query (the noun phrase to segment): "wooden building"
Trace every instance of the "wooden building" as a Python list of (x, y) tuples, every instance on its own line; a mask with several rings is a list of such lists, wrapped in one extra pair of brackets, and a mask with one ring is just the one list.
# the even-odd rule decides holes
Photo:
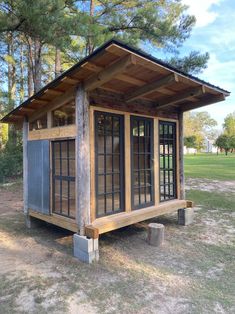
[(141, 51), (136, 50), (116, 40), (111, 40), (47, 85), (3, 118), (2, 122), (13, 123), (23, 127), (24, 165), (24, 211), (29, 224), (33, 218), (40, 219), (72, 231), (85, 238), (97, 239), (100, 234), (160, 215), (188, 207), (191, 203), (185, 200), (183, 166), (183, 112), (222, 101), (228, 96), (229, 92), (186, 74)]

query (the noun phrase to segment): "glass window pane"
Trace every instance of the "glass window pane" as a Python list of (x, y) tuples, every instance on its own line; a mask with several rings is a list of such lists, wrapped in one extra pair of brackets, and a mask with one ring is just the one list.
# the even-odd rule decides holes
[[(102, 205), (106, 206), (106, 212), (104, 209), (103, 214), (99, 209), (99, 200), (97, 203), (97, 216), (106, 215), (114, 213), (116, 209), (114, 205), (115, 199), (114, 195), (117, 191), (123, 194), (123, 189), (124, 185), (120, 181), (120, 177), (123, 178), (120, 174), (124, 169), (123, 165), (124, 165), (123, 155), (120, 155), (120, 152), (123, 152), (123, 133), (121, 132), (123, 128), (123, 117), (113, 114), (107, 113), (103, 113), (95, 112), (95, 124), (96, 126), (95, 130), (100, 134), (96, 139), (96, 147), (98, 147), (95, 153), (98, 158), (98, 165), (96, 165), (96, 177), (100, 172), (104, 173), (103, 179), (96, 180), (97, 184), (96, 188), (99, 193), (103, 194), (104, 200), (103, 199), (104, 204)], [(121, 204), (118, 205), (118, 211), (121, 206)], [(103, 155), (100, 155), (101, 151)]]
[(54, 127), (75, 124), (75, 105), (74, 100), (70, 102), (69, 102), (64, 105), (53, 111), (52, 112), (52, 122)]
[(34, 121), (29, 123), (29, 129), (30, 131), (35, 130), (43, 129), (47, 128), (47, 114), (44, 114), (43, 116)]
[(119, 210), (120, 208), (120, 193), (114, 193), (114, 210)]
[(98, 158), (98, 172), (99, 174), (103, 174), (105, 170), (104, 165), (104, 155), (99, 155)]
[(113, 201), (112, 194), (107, 194), (106, 197), (106, 213), (112, 213), (113, 209)]
[(101, 194), (105, 193), (105, 176), (101, 175), (98, 177), (98, 194)]
[(111, 155), (106, 155), (106, 173), (108, 173), (112, 172), (112, 166), (113, 168), (112, 164), (113, 160), (113, 156)]
[(176, 171), (175, 166), (176, 157), (175, 152), (175, 147), (176, 143), (175, 142), (176, 130), (175, 123), (169, 122), (165, 122), (161, 121), (159, 129), (161, 133), (161, 127), (164, 131), (164, 140), (161, 139), (161, 134), (159, 139), (160, 145), (160, 169), (162, 169), (165, 171), (160, 171), (160, 181), (161, 187), (160, 192), (163, 197), (161, 197), (161, 200), (166, 200), (176, 198), (175, 187), (176, 186), (175, 171)]
[(105, 213), (105, 199), (103, 195), (99, 196), (98, 195), (97, 209), (99, 217), (100, 216), (104, 215)]
[(106, 193), (111, 192), (113, 192), (112, 185), (112, 174), (110, 175), (106, 175)]
[(70, 187), (69, 188), (70, 196), (69, 200), (70, 210), (70, 216), (74, 218), (75, 218), (75, 182), (70, 181), (69, 183)]

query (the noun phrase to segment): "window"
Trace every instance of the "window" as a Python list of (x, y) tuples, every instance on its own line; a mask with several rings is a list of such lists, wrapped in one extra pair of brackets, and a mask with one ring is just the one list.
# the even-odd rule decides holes
[(68, 102), (68, 103), (58, 108), (52, 112), (52, 118), (53, 122), (52, 123), (53, 127), (63, 126), (68, 125), (75, 124), (75, 103), (73, 100), (72, 102)]
[(37, 119), (32, 122), (29, 123), (29, 129), (30, 131), (34, 130), (38, 130), (47, 128), (47, 114), (44, 114), (44, 115)]
[(173, 122), (159, 121), (159, 137), (160, 151), (159, 149), (160, 155), (160, 201), (164, 201), (176, 198), (176, 124)]
[(132, 150), (131, 148), (132, 164), (132, 208), (137, 209), (149, 206), (153, 204), (153, 169), (152, 165), (153, 155), (153, 123), (152, 119), (131, 116), (131, 142)]
[(52, 166), (53, 194), (53, 212), (71, 218), (75, 218), (75, 140), (62, 140), (52, 142), (52, 160), (53, 164)]
[(124, 125), (122, 116), (114, 114), (101, 112), (95, 112), (95, 147), (96, 169), (96, 213), (97, 217), (113, 214), (124, 210), (124, 181), (123, 177), (124, 173), (123, 153), (124, 151), (123, 131)]

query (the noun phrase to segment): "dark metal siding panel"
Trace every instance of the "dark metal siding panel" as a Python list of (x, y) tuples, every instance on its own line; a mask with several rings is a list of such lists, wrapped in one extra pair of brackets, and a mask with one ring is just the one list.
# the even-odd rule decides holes
[(50, 214), (50, 169), (49, 146), (49, 140), (38, 140), (36, 141), (29, 141), (28, 144), (28, 188), (29, 208), (38, 212), (45, 214)]

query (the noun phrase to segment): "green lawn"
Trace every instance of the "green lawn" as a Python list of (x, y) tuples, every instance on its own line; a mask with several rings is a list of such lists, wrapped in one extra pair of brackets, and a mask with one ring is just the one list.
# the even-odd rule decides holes
[(204, 178), (216, 180), (235, 180), (235, 154), (229, 154), (227, 157), (223, 154), (215, 155), (217, 154), (199, 154), (195, 155), (185, 155), (185, 173), (186, 177), (197, 178)]

